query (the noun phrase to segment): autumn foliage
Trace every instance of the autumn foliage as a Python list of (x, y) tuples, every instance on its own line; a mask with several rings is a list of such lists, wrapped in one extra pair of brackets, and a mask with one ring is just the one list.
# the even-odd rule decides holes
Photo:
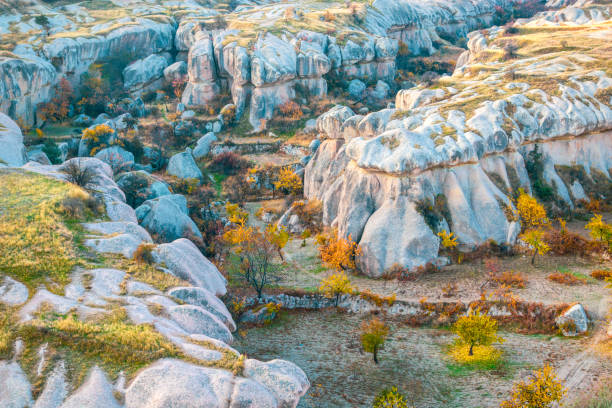
[(303, 186), (301, 177), (296, 174), (290, 167), (286, 167), (281, 169), (277, 180), (274, 184), (276, 189), (284, 191), (289, 194), (296, 194), (301, 191)]
[(473, 350), (475, 346), (489, 346), (495, 342), (503, 342), (503, 339), (497, 335), (497, 331), (498, 325), (497, 321), (486, 314), (481, 313), (479, 309), (471, 311), (468, 315), (460, 317), (453, 326), (453, 331), (459, 338), (459, 343), (469, 346), (468, 355), (473, 355)]
[(374, 362), (378, 365), (378, 352), (383, 346), (389, 334), (390, 328), (382, 321), (375, 317), (370, 320), (361, 324), (361, 341), (364, 351), (372, 353)]
[(531, 229), (543, 227), (549, 223), (544, 207), (533, 197), (529, 195), (523, 190), (519, 188), (519, 196), (517, 199), (516, 206), (524, 228), (527, 229)]
[(353, 288), (348, 277), (345, 272), (341, 271), (331, 275), (328, 277), (323, 279), (319, 287), (319, 291), (325, 296), (329, 298), (334, 298), (336, 308), (338, 305), (340, 296), (344, 294), (349, 294), (353, 292)]
[(38, 113), (42, 120), (48, 120), (61, 121), (67, 119), (74, 94), (71, 84), (69, 82), (66, 78), (62, 78), (54, 89), (54, 97), (49, 101), (40, 105), (38, 108)]
[(515, 385), (510, 399), (502, 402), (500, 408), (548, 408), (561, 401), (566, 392), (561, 382), (557, 379), (554, 371), (552, 367), (546, 365), (541, 370), (534, 372), (530, 378)]
[(361, 254), (361, 251), (357, 244), (352, 240), (350, 234), (348, 239), (338, 237), (337, 230), (333, 230), (330, 232), (321, 234), (316, 237), (319, 248), (319, 253), (324, 264), (329, 267), (338, 271), (356, 268), (355, 261), (355, 257)]

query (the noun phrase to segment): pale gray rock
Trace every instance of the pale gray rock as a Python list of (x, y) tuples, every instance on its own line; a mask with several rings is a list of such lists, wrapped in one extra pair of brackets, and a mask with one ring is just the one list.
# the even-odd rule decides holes
[(81, 318), (106, 313), (106, 310), (86, 306), (72, 299), (57, 295), (54, 294), (45, 289), (39, 289), (33, 297), (23, 306), (19, 312), (22, 321), (27, 321), (33, 319), (33, 314), (44, 304), (48, 305), (55, 311), (62, 314), (67, 314), (70, 310), (75, 309)]
[(0, 144), (2, 147), (0, 150), (0, 167), (4, 166), (19, 167), (26, 163), (27, 160), (25, 147), (23, 143), (23, 136), (21, 131), (17, 124), (12, 119), (0, 112)]
[(562, 332), (564, 336), (573, 337), (585, 333), (588, 329), (588, 324), (589, 320), (583, 307), (581, 304), (575, 304), (567, 310), (562, 313), (556, 320), (555, 322)]
[(207, 33), (201, 32), (196, 33), (196, 43), (189, 49), (188, 62), (188, 74), (189, 80), (182, 96), (182, 103), (188, 106), (206, 105), (210, 101), (217, 96), (220, 90), (217, 80), (217, 71), (214, 58), (213, 42)]
[(33, 402), (32, 397), (30, 384), (25, 374), (17, 362), (0, 361), (0, 391), (0, 405), (4, 408), (22, 408), (31, 406)]
[(162, 241), (172, 241), (182, 237), (190, 237), (203, 238), (196, 225), (189, 216), (185, 197), (179, 194), (173, 194), (171, 195), (166, 195), (146, 201), (136, 209), (136, 215), (139, 223), (152, 234)]
[(182, 179), (197, 179), (201, 181), (204, 178), (194, 159), (190, 148), (187, 148), (184, 152), (178, 153), (172, 156), (169, 161), (167, 169), (167, 173)]
[(27, 287), (23, 284), (15, 280), (10, 277), (6, 276), (0, 283), (0, 303), (3, 303), (12, 306), (20, 305), (24, 303), (28, 300), (29, 294)]
[(188, 74), (187, 65), (184, 61), (177, 61), (164, 69), (163, 74), (166, 81), (171, 84), (175, 81), (180, 81), (178, 82), (186, 81), (188, 77), (187, 74)]
[(236, 330), (236, 326), (232, 318), (232, 317), (224, 303), (208, 290), (200, 287), (177, 287), (169, 290), (167, 294), (183, 301), (183, 302), (201, 307), (214, 315), (224, 323), (232, 332)]
[(52, 164), (46, 153), (39, 149), (35, 149), (27, 152), (27, 160), (37, 162), (44, 165), (50, 165)]
[(226, 280), (212, 263), (205, 257), (201, 253), (191, 241), (186, 239), (178, 239), (173, 242), (159, 245), (153, 252), (158, 263), (162, 263), (176, 276), (189, 282), (194, 285), (207, 289), (212, 293), (218, 296), (223, 296), (226, 292)]
[(236, 378), (231, 398), (229, 408), (275, 408), (280, 406), (274, 394), (267, 388), (261, 384), (253, 380), (245, 378)]
[(173, 359), (164, 359), (156, 362), (139, 373), (126, 390), (125, 399), (125, 408), (164, 408), (178, 406), (185, 408), (199, 408), (203, 407), (216, 408), (226, 407), (232, 390), (233, 376), (229, 371), (203, 367)]
[(209, 132), (203, 136), (198, 140), (196, 145), (192, 153), (194, 158), (198, 159), (204, 157), (209, 153), (211, 145), (213, 142), (217, 141), (217, 138), (213, 132)]
[(86, 380), (61, 406), (61, 408), (122, 408), (121, 404), (118, 403), (114, 396), (113, 390), (113, 386), (108, 380), (104, 372), (96, 366), (90, 372)]
[(104, 162), (109, 165), (115, 174), (125, 171), (130, 171), (134, 165), (135, 161), (132, 153), (119, 146), (110, 146), (112, 147), (105, 148), (96, 153), (94, 157)]
[(109, 222), (85, 223), (82, 224), (86, 230), (98, 233), (104, 235), (129, 234), (132, 235), (141, 241), (150, 243), (153, 242), (149, 233), (143, 228), (136, 223), (121, 221)]
[(340, 131), (343, 124), (347, 119), (355, 115), (355, 113), (348, 107), (341, 105), (337, 105), (317, 118), (317, 130), (322, 133), (323, 133), (332, 138), (341, 138), (342, 136)]
[(138, 247), (143, 241), (136, 236), (124, 233), (124, 234), (115, 235), (107, 238), (97, 238), (87, 239), (84, 241), (84, 245), (100, 253), (105, 253), (120, 254), (127, 258), (131, 258)]
[(363, 99), (365, 95), (366, 85), (361, 81), (357, 79), (353, 79), (349, 84), (348, 89), (349, 97), (355, 100), (359, 101)]
[(66, 371), (64, 361), (59, 361), (51, 373), (46, 380), (44, 389), (34, 404), (33, 408), (59, 408), (66, 397), (68, 393), (69, 385), (66, 380)]
[(218, 318), (210, 312), (201, 307), (192, 305), (180, 305), (170, 308), (169, 313), (170, 317), (186, 331), (190, 334), (204, 334), (208, 336), (222, 341), (227, 344), (233, 343), (233, 338), (227, 326)]
[(93, 119), (89, 116), (85, 114), (80, 114), (73, 118), (72, 122), (73, 126), (82, 127), (88, 127), (93, 123)]
[(150, 174), (142, 170), (127, 172), (119, 174), (116, 180), (117, 185), (123, 190), (126, 196), (126, 202), (134, 207), (140, 206), (144, 201), (171, 194), (167, 183), (160, 178)]
[(279, 408), (292, 408), (296, 407), (299, 400), (307, 391), (310, 386), (310, 384), (304, 372), (297, 366), (290, 362), (282, 360), (272, 360), (268, 362), (262, 362), (251, 359), (246, 359), (244, 366), (244, 376), (260, 383), (274, 393), (277, 399)]

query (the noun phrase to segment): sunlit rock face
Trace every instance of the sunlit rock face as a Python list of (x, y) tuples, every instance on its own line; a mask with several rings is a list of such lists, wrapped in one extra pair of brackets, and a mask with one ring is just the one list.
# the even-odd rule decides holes
[[(469, 35), (469, 47), (452, 77), (442, 78), (436, 88), (419, 87), (398, 92), (394, 109), (386, 109), (363, 116), (354, 114), (348, 107), (337, 106), (317, 119), (317, 129), (324, 134), (324, 139), (305, 170), (305, 196), (323, 201), (324, 222), (338, 228), (339, 235), (348, 236), (360, 243), (363, 252), (358, 259), (358, 266), (370, 276), (379, 276), (395, 263), (411, 268), (438, 261), (439, 243), (437, 233), (442, 230), (453, 231), (462, 247), (470, 249), (491, 239), (502, 244), (513, 244), (521, 228), (513, 215), (512, 194), (520, 187), (530, 192), (534, 180), (526, 165), (537, 145), (543, 181), (552, 187), (557, 205), (572, 208), (578, 200), (588, 199), (587, 186), (609, 184), (612, 165), (612, 103), (609, 94), (612, 78), (598, 68), (609, 56), (594, 51), (581, 54), (566, 52), (556, 56), (542, 55), (487, 65), (477, 61), (480, 53), (500, 50), (499, 41), (505, 41), (501, 29), (493, 28), (484, 33), (476, 32)], [(581, 25), (586, 29), (575, 36), (585, 35), (591, 25), (610, 15), (608, 7), (582, 12), (547, 12), (515, 24), (533, 27), (564, 24)], [(585, 175), (582, 179), (570, 175), (572, 169)], [(547, 76), (547, 87), (540, 79)]]

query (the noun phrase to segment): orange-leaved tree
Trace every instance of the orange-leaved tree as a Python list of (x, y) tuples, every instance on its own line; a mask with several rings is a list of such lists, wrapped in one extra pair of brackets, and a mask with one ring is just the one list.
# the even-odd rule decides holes
[(316, 239), (319, 246), (319, 252), (322, 260), (325, 265), (338, 271), (356, 268), (355, 261), (355, 257), (361, 254), (361, 250), (356, 243), (352, 240), (350, 234), (347, 239), (338, 237), (337, 229), (317, 235)]

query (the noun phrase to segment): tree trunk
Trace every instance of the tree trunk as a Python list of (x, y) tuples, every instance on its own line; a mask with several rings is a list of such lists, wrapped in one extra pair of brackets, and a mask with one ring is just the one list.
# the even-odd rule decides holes
[(471, 356), (473, 356), (473, 346), (475, 345), (471, 344), (470, 343), (470, 347), (468, 355)]
[(338, 307), (339, 302), (339, 298), (340, 294), (338, 293), (336, 294), (335, 303), (335, 307)]
[(377, 356), (378, 348), (379, 347), (375, 346), (373, 352), (373, 359), (376, 365), (377, 363), (378, 365), (378, 358)]
[(531, 261), (531, 265), (534, 265), (536, 256), (538, 252), (537, 249), (535, 250), (534, 251)]

